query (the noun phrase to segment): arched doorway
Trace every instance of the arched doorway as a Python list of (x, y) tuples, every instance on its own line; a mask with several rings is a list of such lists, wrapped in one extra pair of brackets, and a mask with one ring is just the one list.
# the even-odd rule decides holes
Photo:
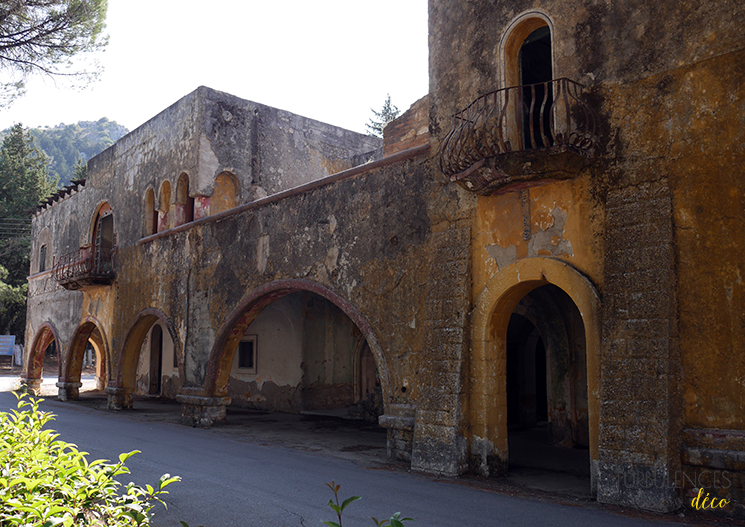
[(524, 148), (543, 148), (550, 145), (551, 110), (553, 103), (551, 40), (550, 28), (545, 25), (532, 31), (523, 41), (518, 54), (520, 77), (520, 83), (522, 87), (522, 132)]
[(542, 285), (530, 291), (520, 300), (510, 316), (505, 340), (506, 360), (507, 417), (509, 452), (508, 467), (511, 474), (532, 475), (539, 471), (549, 474), (554, 481), (561, 483), (565, 491), (588, 493), (590, 489), (590, 474), (586, 350), (585, 332), (582, 317), (572, 299), (562, 290), (554, 285)]
[[(508, 434), (511, 416), (524, 427), (540, 420), (537, 385), (541, 382), (541, 373), (535, 361), (545, 360), (546, 370), (543, 380), (546, 384), (546, 427), (544, 442), (566, 444), (570, 446), (588, 446), (592, 490), (596, 487), (597, 473), (599, 405), (598, 401), (600, 332), (598, 321), (599, 298), (592, 284), (581, 274), (569, 265), (559, 260), (538, 257), (524, 259), (504, 268), (491, 279), (477, 298), (472, 326), (472, 377), (470, 387), (471, 456), (477, 470), (484, 475), (506, 473), (511, 462)], [(524, 357), (515, 364), (508, 364), (509, 355)], [(572, 350), (574, 357), (566, 355), (570, 346), (582, 348)], [(508, 375), (514, 378), (508, 386)], [(550, 436), (548, 422), (552, 423)]]
[(60, 346), (60, 342), (57, 336), (57, 332), (55, 328), (49, 321), (40, 326), (37, 331), (25, 362), (24, 372), (21, 379), (21, 383), (30, 391), (38, 394), (43, 380), (45, 359), (49, 353), (50, 359), (52, 354), (56, 355), (58, 367), (57, 372), (57, 377), (60, 376), (58, 353)]
[(508, 140), (517, 149), (526, 149), (543, 148), (551, 146), (553, 135), (551, 128), (552, 122), (554, 94), (553, 82), (552, 22), (545, 13), (535, 11), (522, 14), (510, 24), (500, 43), (505, 88), (515, 87), (514, 96), (515, 100), (508, 105), (510, 114), (515, 116), (514, 123), (508, 129)]
[[(73, 336), (62, 370), (59, 384), (59, 398), (63, 400), (73, 400), (79, 398), (79, 390), (82, 385), (81, 378), (84, 368), (88, 367), (95, 368), (95, 387), (100, 390), (104, 388), (107, 380), (107, 353), (108, 345), (100, 323), (91, 317), (87, 317), (80, 325)], [(89, 355), (89, 350), (94, 352)]]
[(181, 387), (181, 351), (175, 330), (166, 315), (155, 308), (148, 308), (139, 313), (131, 325), (126, 335), (115, 374), (106, 390), (109, 395), (109, 409), (118, 410), (133, 407), (133, 395), (175, 397)]
[(90, 242), (80, 248), (87, 250), (90, 263), (88, 271), (92, 283), (109, 284), (115, 269), (114, 261), (116, 252), (116, 238), (114, 230), (114, 219), (113, 212), (108, 202), (103, 202), (98, 208), (92, 222), (90, 233)]
[[(385, 405), (388, 377), (382, 351), (374, 333), (362, 315), (348, 302), (323, 286), (306, 280), (295, 279), (276, 281), (254, 291), (236, 307), (219, 333), (209, 360), (204, 394), (208, 397), (219, 398), (231, 395), (236, 403), (261, 408), (293, 412), (345, 408), (356, 405), (361, 395), (359, 370), (364, 361), (367, 379), (380, 386), (381, 402)], [(253, 342), (254, 360), (241, 369), (241, 343)], [(370, 375), (369, 358), (359, 358), (370, 353), (378, 373)]]

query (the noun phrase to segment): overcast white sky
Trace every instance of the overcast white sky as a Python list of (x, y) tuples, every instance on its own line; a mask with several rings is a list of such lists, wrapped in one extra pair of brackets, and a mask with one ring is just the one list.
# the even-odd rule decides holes
[(388, 92), (401, 111), (427, 93), (427, 0), (166, 0), (109, 0), (107, 30), (111, 40), (101, 59), (105, 69), (100, 81), (81, 91), (69, 88), (66, 82), (37, 76), (28, 83), (28, 93), (6, 110), (0, 110), (0, 130), (20, 121), (27, 127), (51, 126), (107, 117), (132, 130), (201, 85), (360, 132), (372, 115), (370, 108), (380, 109)]

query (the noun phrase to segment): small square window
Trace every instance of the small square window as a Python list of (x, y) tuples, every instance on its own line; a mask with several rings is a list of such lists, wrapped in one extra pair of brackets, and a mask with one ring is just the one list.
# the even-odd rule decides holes
[(239, 344), (237, 352), (238, 358), (238, 368), (240, 372), (247, 373), (256, 373), (257, 345), (257, 335), (244, 335), (244, 336)]

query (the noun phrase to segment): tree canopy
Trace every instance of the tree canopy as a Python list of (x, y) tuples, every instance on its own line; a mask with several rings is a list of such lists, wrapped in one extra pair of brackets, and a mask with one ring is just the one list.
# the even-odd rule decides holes
[(0, 3), (0, 107), (9, 105), (13, 100), (24, 92), (26, 79), (32, 72), (80, 77), (89, 82), (101, 70), (90, 55), (107, 45), (108, 38), (104, 33), (107, 8), (107, 0), (7, 0)]
[(383, 130), (388, 123), (396, 118), (400, 113), (399, 109), (394, 105), (392, 104), (390, 94), (388, 94), (382, 108), (379, 112), (372, 109), (371, 110), (375, 117), (370, 119), (366, 125), (369, 135), (382, 138), (383, 136)]
[[(62, 186), (70, 183), (72, 179), (81, 179), (74, 168), (79, 161), (86, 162), (93, 157), (113, 144), (129, 132), (125, 127), (104, 117), (97, 121), (80, 121), (74, 124), (60, 124), (54, 127), (32, 128), (29, 131), (39, 149), (47, 155), (49, 161), (48, 172), (51, 178), (58, 177)], [(7, 132), (0, 132), (0, 139)]]
[(30, 237), (30, 223), (32, 210), (56, 189), (58, 183), (49, 179), (47, 175), (47, 157), (37, 149), (30, 134), (20, 123), (12, 127), (0, 146), (0, 334), (14, 334), (22, 338), (25, 328), (25, 308), (29, 267)]

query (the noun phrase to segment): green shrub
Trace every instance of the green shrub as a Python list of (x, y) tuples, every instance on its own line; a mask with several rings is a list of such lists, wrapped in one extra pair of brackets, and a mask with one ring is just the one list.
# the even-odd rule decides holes
[(159, 496), (167, 493), (163, 488), (180, 478), (167, 475), (161, 477), (155, 489), (147, 484), (144, 488), (131, 483), (124, 486), (114, 478), (130, 472), (125, 465), (126, 460), (139, 451), (121, 454), (118, 463), (110, 463), (105, 460), (87, 461), (85, 452), (80, 452), (75, 445), (57, 439), (58, 435), (53, 430), (44, 429), (44, 425), (53, 419), (53, 414), (39, 410), (39, 399), (18, 395), (18, 409), (10, 412), (0, 412), (0, 525), (25, 527), (30, 526), (50, 527), (55, 526), (148, 526), (152, 515), (151, 510), (156, 502), (163, 503)]
[[(334, 500), (329, 500), (328, 505), (337, 515), (338, 522), (328, 521), (322, 521), (329, 527), (342, 527), (342, 514), (346, 507), (352, 503), (361, 499), (359, 496), (351, 496), (339, 504), (339, 498), (338, 493), (341, 487), (333, 481), (326, 484), (334, 494)], [(385, 519), (379, 522), (375, 517), (371, 517), (376, 527), (404, 527), (402, 522), (407, 521), (414, 521), (409, 517), (401, 518), (401, 512), (397, 512), (392, 515), (390, 519)]]

